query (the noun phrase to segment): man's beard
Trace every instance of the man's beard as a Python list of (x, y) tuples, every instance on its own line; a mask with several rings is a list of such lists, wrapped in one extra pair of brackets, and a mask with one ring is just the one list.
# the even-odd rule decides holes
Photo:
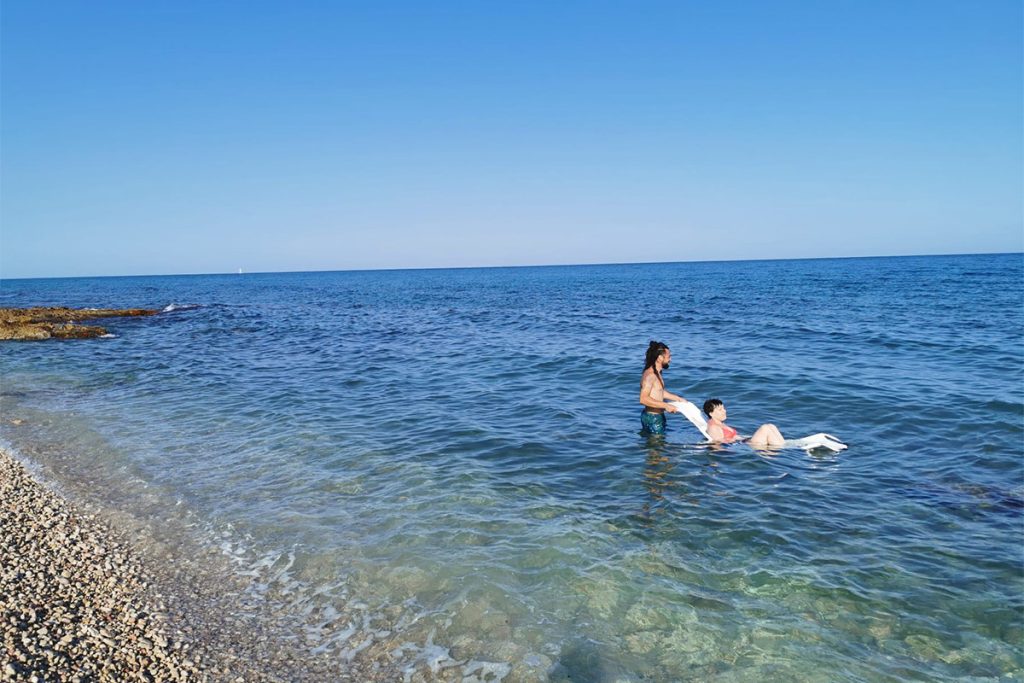
[(670, 365), (670, 363), (664, 363), (662, 366), (662, 370), (666, 370), (669, 369)]

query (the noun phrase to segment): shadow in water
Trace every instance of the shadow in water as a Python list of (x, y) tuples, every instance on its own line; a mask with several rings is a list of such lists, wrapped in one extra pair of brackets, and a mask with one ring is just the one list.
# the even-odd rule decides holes
[(587, 641), (575, 640), (564, 648), (561, 656), (552, 668), (548, 680), (552, 683), (584, 682), (608, 680), (613, 679), (613, 674), (603, 660), (596, 644)]
[(646, 492), (644, 502), (636, 517), (644, 527), (650, 528), (659, 517), (668, 513), (681, 504), (690, 505), (700, 505), (700, 500), (696, 492), (691, 491), (688, 483), (700, 468), (703, 474), (714, 477), (718, 475), (718, 464), (707, 456), (722, 449), (714, 444), (703, 444), (696, 446), (685, 444), (674, 444), (666, 440), (664, 435), (648, 435), (644, 443), (645, 461), (642, 484)]

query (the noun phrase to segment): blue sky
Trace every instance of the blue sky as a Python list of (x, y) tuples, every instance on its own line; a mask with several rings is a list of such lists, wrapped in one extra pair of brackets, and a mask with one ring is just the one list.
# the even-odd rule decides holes
[(0, 11), (2, 42), (0, 277), (14, 277), (584, 263), (1024, 251), (1021, 1), (702, 2), (73, 2), (5, 0)]

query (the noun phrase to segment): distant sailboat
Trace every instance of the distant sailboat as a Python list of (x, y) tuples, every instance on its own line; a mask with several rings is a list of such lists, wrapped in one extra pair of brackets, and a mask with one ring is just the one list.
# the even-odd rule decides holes
[(238, 268), (237, 274), (243, 274), (243, 272), (242, 268)]

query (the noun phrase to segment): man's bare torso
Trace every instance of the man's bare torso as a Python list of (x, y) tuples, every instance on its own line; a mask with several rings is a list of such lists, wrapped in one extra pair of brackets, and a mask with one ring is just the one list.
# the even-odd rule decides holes
[[(650, 397), (658, 401), (664, 401), (664, 382), (653, 367), (645, 370), (641, 379), (642, 388), (649, 386), (649, 393)], [(645, 409), (651, 413), (663, 413), (664, 409), (648, 407)]]

